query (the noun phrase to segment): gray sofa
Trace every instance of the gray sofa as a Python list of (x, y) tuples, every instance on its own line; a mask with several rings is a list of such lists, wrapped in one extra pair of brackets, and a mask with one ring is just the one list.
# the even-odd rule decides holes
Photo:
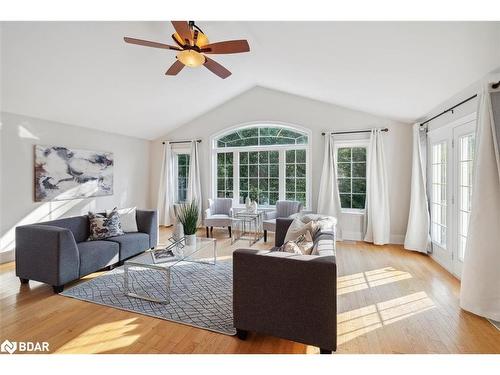
[(52, 285), (56, 293), (62, 292), (65, 284), (106, 267), (112, 266), (148, 249), (156, 246), (158, 236), (157, 213), (153, 210), (136, 210), (136, 216), (138, 232), (131, 233), (96, 241), (87, 241), (89, 234), (89, 220), (87, 215), (73, 217), (16, 227), (16, 247), (15, 251), (16, 273), (22, 283), (27, 283), (30, 279)]
[[(234, 323), (239, 339), (245, 339), (249, 330), (319, 347), (321, 353), (330, 353), (336, 350), (337, 335), (336, 292), (336, 282), (337, 276), (335, 250), (335, 227), (330, 230), (321, 230), (313, 238), (318, 255), (300, 255), (282, 252), (247, 249), (238, 249), (233, 254), (233, 299)], [(293, 219), (278, 219), (276, 223), (275, 247), (282, 246), (287, 231)]]

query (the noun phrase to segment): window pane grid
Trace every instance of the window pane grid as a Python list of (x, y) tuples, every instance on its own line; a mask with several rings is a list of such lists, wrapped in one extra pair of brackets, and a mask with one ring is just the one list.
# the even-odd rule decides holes
[(446, 143), (444, 142), (432, 145), (432, 152), (431, 167), (432, 171), (431, 187), (432, 191), (431, 198), (431, 236), (433, 241), (446, 248), (447, 240), (447, 187), (446, 172), (447, 154)]
[(242, 205), (245, 201), (246, 197), (249, 196), (251, 200), (255, 200), (260, 205), (274, 205), (279, 198), (279, 151), (251, 151), (249, 152), (239, 152), (240, 176), (239, 182), (240, 186), (240, 195), (239, 200)]
[(308, 144), (308, 136), (301, 132), (280, 127), (262, 126), (255, 126), (237, 130), (221, 137), (217, 141), (217, 147), (223, 148), (230, 147), (260, 146), (277, 145), (283, 145)]
[(459, 156), (458, 165), (459, 171), (458, 175), (459, 179), (458, 183), (459, 187), (458, 214), (458, 254), (459, 260), (463, 261), (465, 254), (465, 248), (470, 217), (472, 189), (473, 163), (474, 156), (475, 138), (474, 134), (467, 134), (459, 138)]
[(366, 147), (340, 147), (337, 151), (337, 178), (342, 208), (353, 209), (364, 209), (366, 198)]
[(233, 198), (233, 155), (232, 151), (227, 153), (217, 153), (217, 184), (216, 182), (217, 197), (222, 198)]
[(296, 200), (301, 202), (306, 206), (306, 154), (305, 150), (286, 150), (285, 155), (285, 199), (290, 200)]
[(177, 185), (177, 201), (181, 203), (186, 201), (187, 197), (187, 189), (189, 172), (189, 168), (190, 154), (177, 154), (177, 168), (178, 172)]

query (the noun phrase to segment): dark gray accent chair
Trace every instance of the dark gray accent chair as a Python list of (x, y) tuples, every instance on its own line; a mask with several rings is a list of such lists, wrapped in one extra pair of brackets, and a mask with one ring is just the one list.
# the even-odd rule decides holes
[(66, 218), (29, 225), (20, 226), (16, 228), (16, 247), (15, 251), (16, 273), (22, 283), (27, 283), (30, 279), (52, 285), (56, 293), (61, 292), (67, 283), (104, 268), (120, 264), (126, 259), (156, 246), (158, 237), (157, 213), (153, 210), (136, 210), (138, 233), (127, 233), (123, 235), (96, 241), (87, 241), (89, 234), (89, 220), (87, 215)]
[[(337, 288), (336, 284), (337, 276), (335, 250), (335, 230), (332, 231), (320, 231), (313, 237), (316, 255), (300, 255), (283, 252), (248, 249), (237, 249), (233, 254), (233, 302), (234, 324), (239, 338), (245, 339), (249, 330), (319, 347), (321, 353), (326, 354), (336, 350), (337, 340)], [(286, 233), (293, 219), (283, 219), (277, 218), (276, 225), (275, 246), (279, 247), (283, 244)]]

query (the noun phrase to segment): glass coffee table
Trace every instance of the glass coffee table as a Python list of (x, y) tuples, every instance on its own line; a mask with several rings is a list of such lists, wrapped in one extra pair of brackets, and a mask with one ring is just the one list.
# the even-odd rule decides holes
[(172, 274), (176, 268), (191, 262), (216, 265), (216, 240), (212, 238), (205, 238), (197, 237), (194, 245), (186, 245), (184, 239), (175, 242), (167, 247), (147, 251), (124, 262), (124, 292), (127, 296), (160, 303), (166, 304), (170, 303), (170, 289), (172, 281)]

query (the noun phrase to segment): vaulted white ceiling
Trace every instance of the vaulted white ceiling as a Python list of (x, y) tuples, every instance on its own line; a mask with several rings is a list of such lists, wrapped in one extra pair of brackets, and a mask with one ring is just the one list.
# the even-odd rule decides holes
[(80, 126), (149, 139), (158, 137), (256, 85), (260, 85), (402, 121), (413, 121), (425, 115), (437, 105), (500, 66), (500, 22), (202, 22), (197, 22), (212, 41), (247, 38), (252, 52), (213, 57), (234, 73), (228, 79), (222, 80), (204, 68), (184, 69), (177, 77), (168, 77), (163, 74), (175, 59), (175, 52), (131, 45), (123, 43), (123, 35), (171, 44), (172, 25), (166, 22), (40, 22), (2, 23), (1, 50), (2, 110)]

